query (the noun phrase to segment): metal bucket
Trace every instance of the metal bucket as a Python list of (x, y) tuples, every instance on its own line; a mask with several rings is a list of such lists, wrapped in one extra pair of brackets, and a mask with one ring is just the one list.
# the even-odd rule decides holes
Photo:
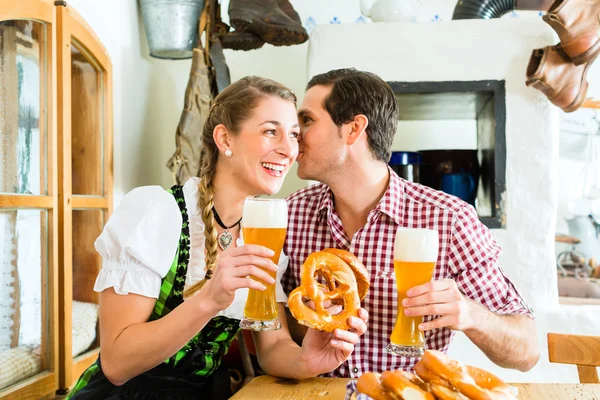
[(206, 0), (140, 0), (140, 5), (151, 56), (160, 59), (186, 59), (192, 57), (192, 51), (196, 43), (199, 18)]

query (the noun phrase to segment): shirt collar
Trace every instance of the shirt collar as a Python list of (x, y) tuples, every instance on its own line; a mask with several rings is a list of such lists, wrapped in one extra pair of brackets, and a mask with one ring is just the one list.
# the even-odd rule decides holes
[(333, 209), (333, 194), (331, 190), (328, 186), (325, 186), (325, 189), (321, 196), (317, 209), (320, 218), (325, 218), (329, 214), (324, 211)]
[[(404, 209), (403, 204), (405, 198), (404, 181), (388, 166), (389, 174), (389, 181), (388, 186), (382, 197), (373, 210), (375, 213), (379, 212), (387, 215), (399, 225), (402, 225), (403, 221), (403, 213)], [(333, 194), (330, 188), (326, 186), (326, 189), (322, 195), (317, 208), (320, 218), (326, 217), (329, 213), (323, 212), (326, 210), (333, 210)]]
[(390, 179), (389, 180), (388, 186), (384, 194), (376, 206), (373, 211), (382, 213), (390, 217), (397, 225), (402, 225), (403, 221), (403, 213), (404, 209), (403, 205), (405, 193), (404, 190), (404, 181), (388, 166), (389, 175)]

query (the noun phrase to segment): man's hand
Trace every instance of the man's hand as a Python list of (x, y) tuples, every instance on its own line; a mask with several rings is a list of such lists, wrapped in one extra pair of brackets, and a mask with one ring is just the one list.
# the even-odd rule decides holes
[(302, 357), (312, 375), (316, 375), (331, 372), (348, 359), (354, 350), (355, 345), (358, 343), (360, 338), (367, 330), (368, 314), (366, 310), (361, 308), (358, 312), (360, 318), (354, 317), (348, 317), (348, 324), (352, 327), (348, 330), (337, 329), (332, 332), (322, 332), (312, 329), (308, 329), (302, 344)]
[(447, 327), (454, 330), (463, 331), (471, 328), (474, 324), (471, 311), (471, 302), (465, 298), (458, 288), (456, 282), (451, 279), (441, 279), (443, 280), (432, 281), (412, 288), (407, 291), (407, 297), (402, 300), (402, 304), (405, 308), (405, 315), (412, 317), (418, 316), (439, 315), (440, 317), (425, 323), (419, 325), (420, 330), (425, 331)]
[[(358, 343), (359, 337), (367, 331), (368, 312), (362, 308), (357, 311), (360, 318), (354, 317), (348, 317), (349, 330), (336, 329), (332, 332), (323, 332), (312, 329), (308, 329), (306, 334), (302, 343), (302, 357), (305, 361), (310, 371), (316, 375), (329, 372), (333, 370), (343, 363), (351, 355), (354, 350), (354, 346)], [(331, 315), (338, 315), (343, 309), (341, 305), (333, 305), (329, 299), (323, 302), (324, 309)], [(315, 309), (314, 302), (308, 298), (304, 298), (303, 301), (308, 308)]]

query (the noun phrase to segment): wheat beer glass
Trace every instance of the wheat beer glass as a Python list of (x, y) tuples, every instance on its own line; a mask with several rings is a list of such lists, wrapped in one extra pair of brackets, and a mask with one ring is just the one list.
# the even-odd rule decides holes
[[(242, 231), (244, 243), (264, 246), (270, 249), (275, 253), (271, 259), (276, 264), (278, 263), (287, 231), (287, 205), (285, 200), (281, 199), (253, 198), (248, 198), (244, 201), (242, 224)], [(244, 316), (239, 326), (243, 329), (258, 331), (275, 330), (280, 329), (281, 325), (278, 319), (275, 284), (267, 284), (261, 281), (267, 288), (263, 291), (249, 289), (248, 296), (244, 311)], [(276, 272), (267, 271), (272, 277), (276, 279)]]
[(423, 354), (424, 339), (423, 334), (418, 328), (419, 324), (423, 322), (423, 317), (409, 317), (405, 315), (404, 308), (401, 304), (403, 299), (406, 298), (406, 292), (411, 288), (426, 283), (432, 279), (434, 270), (438, 255), (439, 240), (437, 231), (425, 229), (399, 228), (395, 236), (394, 249), (394, 269), (398, 293), (397, 314), (395, 325), (391, 335), (387, 351), (398, 356), (417, 357)]

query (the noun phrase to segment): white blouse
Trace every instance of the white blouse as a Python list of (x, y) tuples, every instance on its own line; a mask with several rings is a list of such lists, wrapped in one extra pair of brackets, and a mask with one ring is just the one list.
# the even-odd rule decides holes
[[(103, 266), (95, 282), (94, 290), (99, 293), (107, 288), (113, 287), (116, 293), (123, 295), (133, 293), (153, 298), (158, 298), (162, 280), (168, 272), (176, 255), (182, 226), (182, 216), (174, 197), (160, 186), (147, 186), (134, 189), (125, 196), (108, 221), (94, 246), (103, 258)], [(190, 178), (182, 188), (189, 220), (190, 242), (190, 255), (185, 284), (187, 288), (205, 277), (205, 246), (204, 225), (198, 205), (199, 193), (198, 186), (199, 178)], [(216, 315), (241, 319), (249, 289), (238, 289), (232, 304), (226, 309), (221, 311)], [(288, 265), (289, 258), (282, 253), (280, 258), (276, 281), (276, 298), (278, 302), (288, 302), (281, 285), (281, 278)], [(243, 244), (243, 240), (238, 238), (237, 245)]]

